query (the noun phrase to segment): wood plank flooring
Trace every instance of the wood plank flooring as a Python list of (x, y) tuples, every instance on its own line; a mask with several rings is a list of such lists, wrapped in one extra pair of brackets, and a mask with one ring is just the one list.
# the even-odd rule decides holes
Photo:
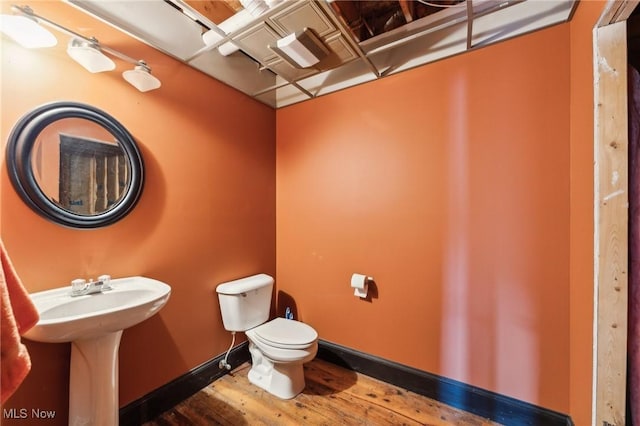
[(301, 394), (290, 400), (281, 400), (249, 382), (247, 376), (251, 364), (246, 363), (227, 375), (217, 380), (191, 397), (143, 426), (222, 425), (234, 426), (243, 425), (419, 425), (493, 426), (498, 424), (471, 414), (457, 410), (433, 400), (321, 360), (317, 359), (305, 365), (306, 388)]

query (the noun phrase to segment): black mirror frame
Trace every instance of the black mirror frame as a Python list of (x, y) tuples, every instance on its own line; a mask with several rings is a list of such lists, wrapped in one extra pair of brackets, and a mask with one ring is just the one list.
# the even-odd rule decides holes
[[(96, 228), (110, 225), (126, 216), (138, 202), (144, 186), (144, 167), (141, 154), (132, 136), (122, 124), (109, 114), (93, 106), (77, 102), (57, 101), (40, 106), (26, 114), (19, 120), (10, 133), (6, 151), (6, 162), (10, 179), (17, 193), (30, 208), (43, 217), (61, 225), (73, 228)], [(35, 178), (31, 165), (31, 156), (37, 137), (47, 125), (64, 118), (81, 118), (94, 122), (103, 127), (116, 137), (128, 160), (131, 172), (131, 179), (127, 191), (123, 197), (107, 211), (93, 215), (80, 215), (64, 209), (53, 202), (43, 193)]]

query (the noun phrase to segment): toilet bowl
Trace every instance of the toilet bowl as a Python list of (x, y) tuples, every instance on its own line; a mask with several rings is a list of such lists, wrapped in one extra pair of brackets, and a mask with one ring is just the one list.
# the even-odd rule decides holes
[(220, 284), (216, 289), (218, 294), (223, 322), (225, 329), (233, 332), (242, 331), (247, 335), (252, 362), (248, 377), (251, 383), (282, 399), (292, 399), (305, 388), (303, 364), (313, 359), (318, 351), (318, 334), (310, 325), (291, 319), (277, 318), (268, 321), (274, 279), (267, 274), (259, 274)]
[(291, 399), (301, 392), (305, 386), (303, 364), (311, 360), (315, 357), (318, 348), (316, 331), (312, 327), (297, 321), (280, 318), (275, 319), (245, 332), (249, 342), (249, 349), (252, 359), (252, 366), (248, 375), (249, 381), (255, 385), (282, 399)]

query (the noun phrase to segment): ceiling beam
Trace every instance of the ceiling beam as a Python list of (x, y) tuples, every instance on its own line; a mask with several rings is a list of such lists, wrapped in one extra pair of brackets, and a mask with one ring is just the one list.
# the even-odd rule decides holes
[(403, 14), (407, 24), (413, 21), (415, 12), (414, 1), (404, 0), (398, 0)]
[(184, 0), (184, 2), (214, 23), (219, 24), (235, 14), (238, 11), (242, 9), (242, 6), (238, 0), (227, 0), (223, 1), (217, 0)]
[(600, 27), (622, 21), (627, 20), (633, 11), (640, 2), (639, 0), (609, 0), (602, 15), (601, 16), (596, 27)]

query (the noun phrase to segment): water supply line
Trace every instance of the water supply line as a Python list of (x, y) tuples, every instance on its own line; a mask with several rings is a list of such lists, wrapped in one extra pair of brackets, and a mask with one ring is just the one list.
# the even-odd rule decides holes
[(236, 336), (236, 332), (232, 330), (232, 341), (230, 346), (228, 350), (225, 355), (224, 359), (219, 362), (219, 368), (222, 369), (231, 370), (231, 366), (227, 361), (230, 352), (234, 345)]

